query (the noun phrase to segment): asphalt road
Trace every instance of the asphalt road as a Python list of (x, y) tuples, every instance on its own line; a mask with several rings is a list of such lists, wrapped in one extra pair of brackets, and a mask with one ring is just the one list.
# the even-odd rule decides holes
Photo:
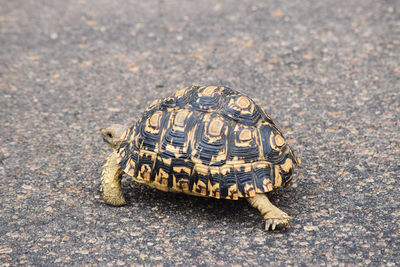
[[(400, 264), (400, 191), (398, 183), (400, 176), (400, 2), (396, 0), (340, 0), (322, 1), (286, 0), (124, 1), (90, 0), (72, 1), (0, 0), (0, 265), (182, 265), (293, 266), (320, 265), (395, 266)], [(111, 123), (133, 123), (150, 102), (192, 84), (199, 85), (225, 85), (244, 92), (260, 103), (283, 130), (304, 164), (290, 186), (270, 194), (273, 203), (292, 216), (290, 229), (278, 232), (264, 232), (260, 214), (245, 201), (216, 200), (169, 194), (151, 189), (125, 178), (122, 185), (129, 205), (117, 208), (104, 205), (99, 192), (101, 167), (110, 149), (101, 141), (99, 129)]]

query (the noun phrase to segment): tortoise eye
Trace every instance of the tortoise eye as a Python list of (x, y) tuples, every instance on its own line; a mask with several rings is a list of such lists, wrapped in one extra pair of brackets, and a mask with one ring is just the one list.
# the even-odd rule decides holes
[(113, 138), (113, 135), (111, 133), (107, 133), (107, 135), (109, 138)]

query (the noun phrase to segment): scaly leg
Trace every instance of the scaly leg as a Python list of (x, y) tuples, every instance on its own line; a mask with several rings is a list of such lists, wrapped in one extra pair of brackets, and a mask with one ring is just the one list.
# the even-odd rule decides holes
[(103, 194), (103, 198), (106, 203), (113, 206), (121, 206), (126, 204), (125, 200), (122, 193), (121, 181), (123, 172), (116, 160), (118, 155), (114, 152), (109, 155), (105, 164), (103, 167), (101, 183), (102, 183)]
[(260, 211), (264, 218), (266, 222), (265, 226), (265, 230), (269, 230), (270, 226), (272, 230), (275, 230), (276, 226), (283, 227), (289, 227), (289, 221), (290, 217), (284, 212), (279, 209), (271, 203), (265, 194), (256, 194), (255, 196), (247, 199), (249, 203)]

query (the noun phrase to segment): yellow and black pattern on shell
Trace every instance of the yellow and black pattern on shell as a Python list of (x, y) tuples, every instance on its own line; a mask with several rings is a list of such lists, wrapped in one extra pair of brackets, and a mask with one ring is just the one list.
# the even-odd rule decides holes
[(219, 87), (214, 86), (210, 86), (206, 87), (204, 86), (198, 88), (193, 95), (193, 98), (191, 102), (190, 100), (190, 104), (193, 110), (202, 111), (207, 111), (209, 112), (218, 110), (223, 102), (222, 95), (223, 91), (221, 91)]
[(237, 93), (232, 95), (228, 98), (225, 98), (225, 102), (220, 112), (224, 116), (239, 123), (247, 125), (254, 126), (259, 122), (263, 114), (261, 108), (255, 104), (253, 100), (237, 92)]
[(199, 116), (194, 135), (191, 141), (191, 157), (192, 161), (198, 164), (202, 164), (208, 166), (220, 166), (226, 163), (228, 136), (230, 126), (228, 121), (223, 117), (216, 113), (204, 113)]
[(280, 132), (267, 114), (248, 97), (230, 88), (213, 86), (203, 87), (192, 86), (178, 91), (173, 95), (164, 99), (154, 101), (146, 110), (139, 121), (124, 133), (121, 144), (118, 150), (119, 156), (119, 163), (122, 169), (136, 180), (165, 191), (171, 189), (178, 192), (218, 198), (237, 199), (241, 197), (251, 197), (258, 193), (268, 192), (277, 187), (284, 186), (291, 180), (297, 159)]

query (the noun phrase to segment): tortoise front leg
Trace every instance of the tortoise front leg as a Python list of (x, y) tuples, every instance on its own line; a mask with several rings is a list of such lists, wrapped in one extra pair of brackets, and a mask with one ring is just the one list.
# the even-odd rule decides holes
[(276, 226), (281, 227), (289, 227), (289, 222), (290, 216), (289, 216), (271, 203), (265, 194), (257, 194), (253, 197), (247, 198), (248, 201), (251, 205), (259, 210), (263, 216), (266, 222), (265, 226), (265, 230), (269, 230), (270, 226), (272, 230), (275, 230)]
[(122, 193), (121, 181), (123, 173), (122, 169), (117, 162), (117, 156), (116, 152), (112, 152), (108, 157), (104, 166), (103, 167), (101, 183), (102, 183), (103, 198), (106, 203), (113, 206), (121, 206), (126, 204), (125, 200)]

